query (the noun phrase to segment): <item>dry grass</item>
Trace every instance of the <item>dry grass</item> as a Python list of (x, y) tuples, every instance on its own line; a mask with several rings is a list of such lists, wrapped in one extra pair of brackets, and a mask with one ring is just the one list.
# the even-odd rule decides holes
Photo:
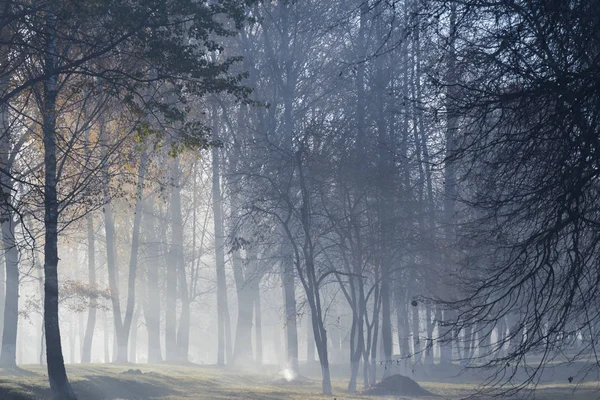
[[(309, 381), (294, 385), (277, 383), (279, 376), (272, 374), (232, 370), (213, 366), (193, 366), (147, 365), (127, 366), (105, 365), (74, 365), (67, 368), (74, 389), (81, 400), (120, 399), (159, 399), (163, 400), (188, 399), (200, 400), (207, 399), (287, 400), (350, 399), (373, 399), (374, 397), (346, 393), (345, 389), (347, 381), (334, 379), (334, 397), (320, 395), (321, 389), (319, 377), (313, 377)], [(9, 399), (21, 400), (51, 398), (45, 370), (34, 366), (27, 366), (16, 373), (0, 370), (0, 400)], [(600, 398), (597, 383), (578, 386), (578, 391), (573, 392), (574, 385), (553, 384), (540, 386), (534, 393), (528, 393), (535, 400), (588, 400)], [(440, 382), (418, 382), (425, 388), (439, 396), (427, 399), (449, 399), (456, 400), (469, 395), (475, 389), (472, 384)], [(143, 374), (126, 374), (122, 373), (132, 368), (140, 369)], [(409, 397), (377, 397), (378, 400), (391, 399), (414, 400)], [(526, 393), (515, 398), (527, 398)]]

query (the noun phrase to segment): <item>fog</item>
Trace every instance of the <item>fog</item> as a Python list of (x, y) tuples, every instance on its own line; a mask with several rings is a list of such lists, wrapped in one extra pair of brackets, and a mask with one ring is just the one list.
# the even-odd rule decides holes
[(0, 0), (0, 397), (73, 399), (162, 398), (306, 398), (312, 396), (391, 396), (500, 397), (590, 395), (598, 368), (600, 250), (599, 217), (600, 8), (594, 1), (363, 0), (49, 1)]

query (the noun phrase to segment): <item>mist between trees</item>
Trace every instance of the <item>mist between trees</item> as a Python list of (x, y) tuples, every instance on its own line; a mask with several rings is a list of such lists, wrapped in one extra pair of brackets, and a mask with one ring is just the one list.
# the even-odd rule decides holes
[(57, 399), (76, 399), (65, 372), (65, 363), (128, 363), (217, 364), (243, 368), (277, 364), (291, 381), (311, 366), (321, 374), (323, 394), (332, 394), (330, 370), (344, 364), (349, 391), (371, 387), (382, 377), (438, 365), (486, 368), (487, 384), (505, 394), (536, 383), (548, 363), (586, 361), (579, 377), (596, 369), (599, 314), (599, 208), (600, 10), (594, 0), (511, 0), (399, 0), (207, 1), (167, 0), (107, 1), (1, 0), (0, 5), (0, 202), (2, 233), (0, 260), (0, 367), (17, 369), (17, 364), (47, 363), (50, 386)]

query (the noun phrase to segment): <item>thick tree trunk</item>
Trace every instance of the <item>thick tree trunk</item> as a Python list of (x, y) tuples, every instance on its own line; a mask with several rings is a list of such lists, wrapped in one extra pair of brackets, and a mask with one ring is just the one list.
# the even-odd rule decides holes
[(295, 294), (293, 265), (291, 259), (284, 259), (282, 266), (283, 296), (284, 296), (285, 314), (286, 347), (287, 367), (292, 370), (294, 374), (298, 374), (298, 348), (297, 325), (297, 311)]
[(308, 314), (306, 321), (306, 332), (307, 354), (307, 363), (315, 362), (315, 349), (314, 336), (313, 332), (310, 314)]
[(412, 325), (413, 347), (414, 359), (415, 363), (421, 362), (422, 358), (421, 350), (420, 329), (419, 307), (417, 303), (417, 305), (411, 308), (412, 316)]
[(111, 327), (109, 323), (108, 318), (107, 311), (102, 312), (103, 320), (102, 318), (103, 326), (103, 331), (104, 353), (104, 363), (108, 364), (109, 363), (111, 362), (110, 353), (109, 335), (111, 331)]
[(230, 350), (227, 338), (230, 334), (229, 318), (225, 269), (224, 235), (224, 231), (222, 211), (222, 200), (220, 182), (220, 156), (217, 148), (213, 146), (212, 153), (212, 199), (215, 240), (216, 273), (217, 279), (217, 302), (218, 324), (218, 344), (217, 365), (224, 365), (227, 357), (231, 357)]
[(5, 201), (1, 208), (2, 230), (2, 241), (6, 270), (6, 285), (2, 342), (0, 354), (0, 366), (7, 367), (16, 367), (16, 352), (17, 338), (18, 316), (19, 282), (19, 266), (18, 262), (19, 256), (15, 238), (15, 223), (13, 214), (10, 208), (10, 195), (5, 193)]
[(75, 364), (76, 335), (76, 321), (75, 316), (71, 315), (71, 317), (69, 325), (69, 354), (70, 364)]
[[(384, 360), (382, 360), (386, 365), (392, 362), (393, 343), (392, 334), (392, 327), (391, 318), (392, 312), (390, 302), (391, 304), (390, 286), (391, 274), (389, 270), (390, 266), (388, 265), (385, 269), (385, 274), (382, 279), (382, 284), (381, 295), (382, 299), (381, 312), (381, 334), (383, 349), (383, 354)], [(384, 377), (391, 374), (392, 368), (384, 368)], [(377, 377), (373, 376), (374, 380)]]
[[(452, 248), (451, 244), (454, 240), (454, 221), (455, 203), (457, 195), (457, 170), (456, 161), (451, 158), (456, 150), (457, 133), (458, 125), (458, 117), (455, 111), (451, 107), (451, 102), (454, 96), (455, 89), (454, 85), (457, 80), (455, 47), (456, 35), (456, 3), (451, 3), (450, 28), (449, 26), (450, 53), (448, 59), (448, 74), (447, 78), (449, 95), (447, 105), (446, 156), (444, 175), (444, 215), (446, 248)], [(443, 338), (440, 351), (440, 363), (444, 364), (448, 364), (452, 362), (452, 346), (453, 340), (452, 323), (455, 318), (455, 313), (453, 309), (448, 308), (444, 310), (443, 315), (445, 326), (440, 326), (441, 334)], [(453, 267), (451, 258), (447, 253), (445, 260), (447, 269)]]
[(181, 301), (181, 312), (177, 337), (178, 360), (182, 362), (188, 362), (189, 358), (189, 345), (190, 323), (190, 302), (187, 289), (187, 282), (185, 274), (185, 266), (183, 260), (180, 260), (179, 267)]
[(145, 211), (151, 216), (148, 218), (144, 218), (145, 226), (145, 232), (151, 235), (148, 258), (147, 273), (146, 298), (144, 306), (144, 315), (146, 324), (148, 344), (148, 363), (158, 363), (162, 362), (162, 358), (160, 324), (160, 309), (159, 265), (163, 263), (164, 257), (161, 256), (161, 252), (158, 245), (160, 240), (157, 231), (159, 222), (154, 213), (154, 206), (149, 202)]
[[(355, 300), (354, 302), (356, 310), (353, 310), (353, 314), (352, 325), (350, 335), (350, 360), (351, 372), (348, 387), (348, 392), (356, 392), (357, 388), (357, 380), (360, 364), (361, 357), (364, 352), (364, 319), (362, 311), (362, 307), (359, 306)], [(350, 278), (358, 280), (358, 279), (354, 277)], [(360, 292), (358, 296), (362, 296)], [(363, 291), (361, 287), (361, 293)], [(355, 296), (354, 292), (352, 296)], [(360, 281), (356, 283), (360, 283)]]
[(170, 161), (171, 176), (170, 217), (173, 232), (173, 236), (169, 246), (166, 279), (166, 302), (165, 345), (166, 353), (165, 360), (168, 362), (175, 362), (178, 360), (177, 347), (177, 280), (178, 254), (180, 243), (176, 243), (175, 240), (176, 231), (175, 224), (173, 219), (175, 206), (173, 204), (179, 197), (176, 195), (180, 193), (177, 189), (179, 181), (179, 159), (176, 157)]
[(39, 343), (40, 343), (39, 362), (39, 366), (43, 366), (45, 361), (45, 357), (44, 356), (46, 351), (45, 348), (45, 326), (43, 320), (43, 316), (42, 318), (42, 322), (41, 333)]
[[(5, 297), (6, 277), (5, 262), (4, 253), (0, 251), (0, 342), (1, 344), (3, 328), (4, 320)], [(43, 291), (42, 294), (43, 296)]]
[[(8, 117), (8, 105), (4, 104), (0, 106), (0, 166), (3, 170), (0, 174), (0, 214), (2, 250), (4, 264), (0, 272), (5, 272), (0, 277), (4, 284), (1, 289), (2, 315), (2, 339), (0, 353), (0, 366), (7, 367), (16, 367), (16, 353), (18, 318), (19, 282), (19, 251), (16, 244), (15, 235), (15, 224), (12, 200), (13, 196), (13, 183), (10, 175), (12, 168), (12, 164), (9, 160), (11, 141), (11, 135)], [(5, 82), (0, 82), (1, 87), (6, 87)], [(6, 29), (2, 32), (4, 36)]]
[[(106, 242), (106, 246), (107, 256), (106, 256), (108, 275), (109, 286), (111, 294), (111, 301), (114, 327), (115, 331), (115, 341), (112, 346), (115, 346), (114, 359), (113, 361), (117, 363), (127, 363), (127, 335), (125, 335), (121, 318), (121, 309), (118, 280), (118, 273), (116, 247), (116, 237), (114, 221), (110, 196), (108, 193), (108, 181), (107, 179), (105, 191), (104, 219)], [(104, 173), (108, 176), (108, 172)]]
[(46, 10), (46, 29), (47, 38), (44, 68), (46, 74), (46, 78), (43, 83), (44, 98), (43, 115), (43, 132), (45, 179), (44, 189), (45, 223), (44, 262), (45, 281), (44, 290), (44, 313), (48, 374), (49, 382), (55, 399), (68, 400), (76, 399), (68, 380), (64, 364), (59, 324), (58, 249), (58, 208), (57, 185), (56, 109), (57, 89), (57, 77), (55, 70), (57, 63), (55, 28), (56, 20), (51, 3)]
[(449, 319), (444, 315), (449, 311), (445, 310), (442, 315), (442, 310), (438, 308), (436, 315), (436, 319), (441, 322), (438, 324), (441, 333), (440, 348), (440, 364), (447, 365), (452, 364), (452, 332), (449, 328), (442, 325), (442, 321)]
[[(320, 301), (318, 296), (314, 299), (309, 299), (309, 303), (311, 310), (311, 319), (316, 346), (322, 373), (322, 391), (324, 395), (332, 395), (332, 389), (329, 366), (327, 343), (327, 336), (320, 308)], [(312, 294), (306, 293), (310, 296)]]
[[(171, 164), (171, 181), (172, 185), (171, 192), (171, 213), (172, 233), (171, 252), (174, 262), (174, 266), (168, 265), (170, 279), (173, 279), (172, 273), (176, 273), (175, 282), (177, 289), (173, 288), (173, 281), (171, 283), (170, 296), (177, 295), (181, 301), (181, 312), (179, 320), (179, 326), (173, 326), (172, 331), (167, 326), (167, 361), (172, 362), (188, 362), (189, 342), (190, 316), (190, 304), (187, 285), (185, 266), (183, 242), (183, 221), (181, 203), (181, 172), (179, 158), (176, 157)], [(168, 309), (175, 313), (173, 298), (170, 298)], [(173, 340), (175, 340), (175, 346), (173, 349)], [(168, 318), (175, 320), (174, 316)]]
[(256, 357), (255, 361), (257, 365), (263, 365), (263, 348), (262, 325), (262, 313), (261, 306), (260, 289), (260, 285), (258, 281), (254, 287), (254, 299), (255, 321), (255, 333), (256, 353)]
[(233, 362), (245, 365), (253, 360), (252, 337), (252, 324), (254, 316), (253, 312), (255, 296), (252, 286), (254, 282), (244, 282), (238, 289), (238, 315), (234, 345)]
[(434, 365), (433, 337), (433, 333), (434, 327), (432, 319), (431, 305), (428, 302), (426, 305), (426, 319), (427, 341), (425, 350), (425, 354), (424, 363), (427, 365)]
[[(89, 306), (87, 321), (84, 339), (82, 349), (82, 355), (81, 359), (82, 363), (91, 363), (91, 353), (93, 337), (96, 322), (97, 302), (95, 297), (91, 299)], [(93, 218), (91, 214), (87, 216), (88, 252), (88, 277), (90, 288), (94, 291), (97, 287), (96, 276), (95, 253), (95, 240)]]
[(138, 305), (135, 310), (132, 320), (131, 324), (129, 342), (129, 362), (133, 363), (137, 363), (137, 341), (138, 325), (138, 321), (140, 313), (140, 306)]
[[(129, 336), (132, 323), (134, 317), (135, 299), (135, 293), (138, 263), (138, 257), (140, 237), (140, 228), (142, 220), (143, 198), (143, 189), (148, 161), (148, 154), (144, 145), (140, 157), (136, 193), (136, 201), (134, 211), (134, 217), (132, 233), (132, 240), (129, 265), (128, 278), (128, 288), (126, 308), (124, 317), (121, 328), (121, 332), (117, 331), (117, 335), (121, 338), (118, 344), (119, 349), (117, 362), (127, 362), (127, 352)], [(120, 313), (117, 318), (121, 319)]]

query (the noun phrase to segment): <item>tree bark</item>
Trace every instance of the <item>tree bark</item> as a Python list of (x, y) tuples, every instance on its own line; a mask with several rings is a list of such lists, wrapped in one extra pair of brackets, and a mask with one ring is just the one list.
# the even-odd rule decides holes
[(255, 292), (254, 293), (255, 298), (254, 299), (255, 321), (255, 331), (256, 353), (256, 364), (261, 365), (263, 364), (263, 349), (262, 326), (262, 312), (261, 307), (260, 288), (260, 284), (258, 281), (254, 287)]
[[(119, 355), (117, 362), (123, 361), (127, 363), (127, 350), (130, 331), (134, 316), (136, 283), (138, 263), (138, 257), (140, 237), (140, 228), (142, 220), (143, 211), (143, 191), (148, 161), (148, 153), (145, 146), (142, 144), (142, 151), (140, 155), (140, 160), (136, 191), (136, 201), (134, 211), (134, 217), (132, 233), (132, 240), (128, 276), (128, 291), (126, 309), (122, 325), (122, 332), (117, 334), (122, 337), (119, 345)], [(119, 314), (119, 321), (122, 316)]]
[(45, 233), (44, 253), (45, 257), (44, 266), (45, 277), (44, 292), (44, 315), (47, 356), (47, 367), (49, 382), (55, 399), (74, 400), (76, 397), (68, 380), (64, 364), (59, 323), (58, 252), (58, 207), (57, 184), (56, 110), (57, 88), (57, 77), (55, 70), (57, 64), (56, 45), (56, 18), (51, 4), (46, 7), (46, 49), (44, 68), (46, 78), (43, 83), (43, 132), (45, 181), (44, 185)]
[[(13, 198), (14, 184), (11, 176), (12, 170), (11, 151), (17, 151), (11, 148), (11, 133), (8, 104), (0, 104), (0, 166), (2, 170), (0, 174), (0, 214), (2, 249), (4, 265), (0, 269), (2, 284), (0, 288), (1, 324), (1, 333), (0, 366), (7, 367), (16, 367), (16, 353), (18, 318), (19, 280), (19, 251), (16, 244), (15, 235), (15, 229), (16, 223), (14, 219), (13, 204)], [(0, 89), (3, 94), (8, 85), (8, 77), (4, 77), (0, 82)], [(8, 61), (8, 55), (5, 51), (1, 51), (2, 65), (6, 65)], [(0, 34), (4, 40), (9, 33), (8, 29), (4, 26)]]
[[(6, 285), (4, 309), (4, 315), (2, 341), (2, 345), (0, 353), (0, 366), (7, 367), (16, 367), (16, 352), (17, 338), (18, 316), (19, 282), (19, 252), (16, 244), (15, 235), (15, 225), (14, 216), (12, 211), (11, 196), (6, 190), (12, 190), (12, 184), (5, 185), (6, 178), (1, 181), (4, 193), (4, 198), (1, 207), (0, 219), (2, 220), (1, 228), (2, 230), (2, 242), (4, 254), (6, 278)], [(2, 161), (2, 165), (7, 165)]]
[(425, 356), (424, 363), (427, 365), (434, 365), (433, 333), (434, 327), (432, 319), (431, 305), (428, 302), (426, 305), (426, 320), (427, 340), (425, 352)]
[(217, 365), (224, 365), (227, 357), (231, 357), (230, 349), (227, 343), (227, 336), (230, 335), (229, 328), (229, 319), (225, 270), (224, 235), (220, 180), (220, 156), (216, 147), (212, 148), (212, 197), (213, 215), (215, 238), (216, 273), (217, 281), (217, 302), (218, 324), (218, 344)]
[[(444, 184), (444, 210), (445, 238), (447, 243), (447, 247), (452, 248), (451, 243), (454, 239), (454, 229), (453, 229), (455, 206), (455, 202), (457, 194), (457, 172), (456, 161), (451, 158), (456, 150), (458, 119), (456, 112), (451, 109), (451, 100), (447, 100), (446, 156), (444, 175), (445, 179)], [(449, 99), (453, 99), (455, 89), (454, 85), (457, 80), (455, 47), (456, 35), (456, 3), (451, 3), (451, 10), (449, 31), (450, 51), (448, 59), (448, 75), (447, 79), (448, 83)], [(452, 352), (453, 334), (451, 324), (455, 317), (455, 313), (452, 309), (448, 308), (443, 311), (444, 322), (446, 326), (441, 326), (443, 340), (440, 345), (440, 364), (450, 364), (452, 361)], [(446, 258), (447, 267), (451, 267), (452, 263), (448, 254)]]
[(138, 305), (135, 310), (133, 316), (131, 324), (129, 342), (129, 362), (133, 363), (137, 363), (137, 341), (138, 325), (138, 321), (140, 313), (140, 306)]
[[(95, 296), (90, 302), (84, 339), (82, 349), (82, 355), (81, 359), (82, 363), (91, 363), (91, 353), (93, 337), (96, 322), (97, 302)], [(88, 277), (90, 288), (95, 291), (97, 287), (96, 276), (95, 253), (95, 239), (94, 230), (93, 217), (91, 214), (87, 216), (88, 252)]]
[(307, 354), (307, 363), (315, 362), (315, 350), (314, 335), (312, 329), (312, 325), (310, 315), (308, 313), (306, 321), (306, 332)]
[(413, 346), (414, 360), (415, 364), (421, 362), (422, 358), (421, 350), (420, 329), (419, 307), (417, 303), (417, 305), (411, 308), (412, 314), (412, 326)]
[(161, 252), (158, 246), (160, 238), (157, 232), (159, 223), (154, 212), (153, 204), (149, 202), (146, 207), (146, 212), (151, 216), (148, 218), (144, 218), (145, 226), (145, 232), (151, 235), (149, 250), (149, 258), (147, 268), (147, 272), (146, 299), (144, 309), (144, 315), (147, 329), (148, 349), (148, 363), (158, 363), (162, 362), (162, 351), (160, 327), (160, 308), (159, 265), (163, 264), (164, 257), (161, 256)]
[(283, 260), (282, 265), (282, 270), (283, 292), (285, 308), (285, 320), (286, 344), (286, 361), (288, 365), (287, 367), (292, 370), (294, 374), (298, 374), (298, 348), (297, 325), (297, 311), (295, 294), (293, 265), (292, 260), (288, 258)]
[(104, 353), (104, 363), (108, 364), (109, 363), (111, 362), (110, 351), (109, 337), (111, 329), (110, 325), (108, 320), (107, 311), (103, 311), (102, 315), (103, 317), (102, 321), (103, 323), (103, 331)]

